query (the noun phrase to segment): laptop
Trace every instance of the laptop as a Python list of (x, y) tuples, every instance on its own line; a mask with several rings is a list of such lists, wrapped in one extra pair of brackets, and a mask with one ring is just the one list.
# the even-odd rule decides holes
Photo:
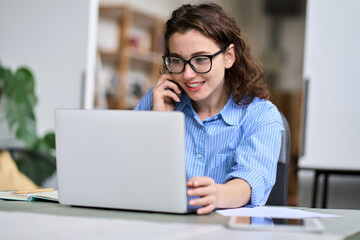
[(56, 109), (55, 116), (56, 149), (59, 203), (67, 205), (158, 212), (176, 213), (181, 214), (188, 212), (186, 190), (185, 149), (185, 136), (184, 115), (180, 112), (165, 112), (118, 110), (80, 110)]

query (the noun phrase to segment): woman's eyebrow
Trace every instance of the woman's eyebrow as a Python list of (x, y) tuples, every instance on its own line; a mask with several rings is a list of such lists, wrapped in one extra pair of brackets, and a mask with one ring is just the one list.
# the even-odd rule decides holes
[[(191, 57), (199, 55), (209, 55), (210, 53), (206, 51), (199, 51), (197, 52), (196, 52), (192, 54), (191, 53)], [(169, 53), (169, 56), (179, 57), (184, 59), (184, 57), (179, 54), (175, 53)]]
[(210, 53), (207, 51), (199, 51), (194, 53), (190, 56), (203, 55), (207, 55)]
[(176, 53), (169, 53), (168, 56), (178, 57), (182, 58), (182, 56)]

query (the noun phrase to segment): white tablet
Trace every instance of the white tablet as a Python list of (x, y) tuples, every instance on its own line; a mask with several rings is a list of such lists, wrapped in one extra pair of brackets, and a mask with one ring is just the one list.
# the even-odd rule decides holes
[(323, 226), (319, 220), (314, 218), (296, 219), (290, 219), (262, 217), (248, 217), (232, 216), (228, 223), (228, 227), (233, 229), (246, 230), (254, 230), (277, 231), (285, 231), (308, 232), (323, 232)]

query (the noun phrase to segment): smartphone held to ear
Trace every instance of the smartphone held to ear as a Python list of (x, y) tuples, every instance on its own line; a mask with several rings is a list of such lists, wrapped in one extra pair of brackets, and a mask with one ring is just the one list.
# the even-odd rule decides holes
[[(168, 80), (176, 84), (180, 90), (182, 93), (183, 91), (183, 90), (180, 85), (176, 82), (172, 80)], [(175, 93), (177, 94), (174, 89), (170, 88), (165, 89), (167, 90), (170, 90)]]
[(267, 217), (248, 217), (232, 216), (228, 223), (228, 227), (232, 229), (245, 230), (253, 230), (258, 231), (256, 230), (271, 231), (279, 231), (302, 232), (313, 232), (313, 233), (317, 232), (319, 233), (323, 231), (323, 226), (319, 220), (314, 218), (296, 219), (273, 218)]

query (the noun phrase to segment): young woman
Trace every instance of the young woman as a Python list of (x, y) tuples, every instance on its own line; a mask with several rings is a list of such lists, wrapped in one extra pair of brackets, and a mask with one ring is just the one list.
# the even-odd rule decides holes
[(165, 39), (164, 72), (160, 77), (155, 87), (151, 88), (136, 106), (135, 110), (174, 111), (181, 111), (185, 114), (186, 134), (186, 146), (187, 194), (189, 198), (189, 206), (197, 208), (197, 214), (206, 214), (217, 208), (229, 208), (240, 207), (245, 205), (254, 206), (264, 205), (274, 184), (283, 128), (281, 117), (276, 107), (268, 100), (269, 94), (264, 81), (264, 73), (261, 65), (257, 63), (251, 54), (249, 47), (234, 19), (226, 14), (221, 7), (215, 4), (202, 4), (198, 5), (184, 5), (174, 11), (165, 26)]

